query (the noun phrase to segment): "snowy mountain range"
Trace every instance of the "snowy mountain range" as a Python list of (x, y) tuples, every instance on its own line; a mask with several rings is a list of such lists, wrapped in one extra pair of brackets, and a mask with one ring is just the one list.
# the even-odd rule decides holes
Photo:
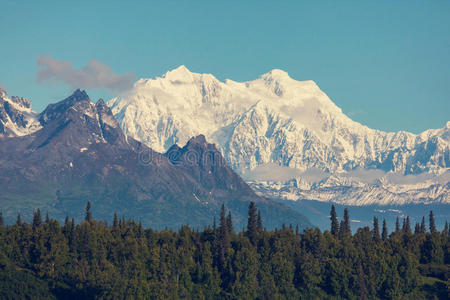
[(232, 168), (244, 177), (258, 193), (292, 200), (307, 199), (357, 205), (378, 204), (433, 203), (450, 203), (449, 183), (450, 179), (450, 121), (442, 129), (430, 129), (416, 135), (405, 131), (387, 132), (371, 129), (350, 119), (330, 99), (313, 81), (297, 81), (281, 70), (273, 70), (252, 81), (238, 82), (230, 80), (220, 81), (210, 74), (191, 73), (184, 65), (158, 78), (137, 80), (132, 89), (108, 102), (115, 117), (126, 134), (160, 152), (165, 152), (174, 144), (184, 144), (193, 136), (204, 134), (208, 140), (214, 142)]

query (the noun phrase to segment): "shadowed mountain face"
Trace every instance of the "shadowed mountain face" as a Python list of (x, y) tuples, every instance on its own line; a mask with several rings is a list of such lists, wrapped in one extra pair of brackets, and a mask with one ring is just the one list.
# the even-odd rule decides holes
[(310, 224), (303, 216), (284, 206), (256, 195), (243, 180), (228, 167), (221, 155), (212, 144), (208, 144), (203, 136), (192, 138), (182, 149), (175, 145), (165, 154), (158, 153), (131, 138), (124, 135), (109, 109), (101, 99), (94, 105), (85, 92), (78, 90), (66, 99), (48, 107), (35, 118), (39, 123), (31, 133), (20, 136), (0, 138), (0, 205), (6, 220), (12, 223), (19, 210), (25, 219), (30, 219), (33, 209), (40, 208), (55, 217), (62, 219), (67, 215), (82, 219), (86, 202), (90, 201), (96, 218), (110, 220), (115, 212), (142, 222), (146, 226), (157, 228), (169, 227), (176, 228), (183, 224), (202, 226), (211, 223), (223, 202), (232, 212), (237, 229), (245, 225), (248, 202), (255, 201), (260, 209), (267, 227), (279, 226), (283, 223), (299, 224), (302, 228)]

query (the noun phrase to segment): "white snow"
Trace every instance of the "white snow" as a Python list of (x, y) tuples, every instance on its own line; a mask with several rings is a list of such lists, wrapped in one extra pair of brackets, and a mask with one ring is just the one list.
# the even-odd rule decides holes
[(10, 131), (6, 135), (15, 136), (24, 136), (35, 132), (42, 128), (42, 127), (38, 119), (39, 114), (33, 111), (32, 108), (25, 107), (15, 102), (7, 96), (6, 92), (2, 91), (0, 94), (0, 98), (9, 103), (9, 104), (13, 110), (22, 115), (26, 125), (25, 127), (20, 126), (16, 123), (11, 120), (10, 116), (7, 116), (6, 121), (2, 124)]
[(193, 194), (194, 198), (199, 202), (201, 202), (201, 201), (196, 194)]

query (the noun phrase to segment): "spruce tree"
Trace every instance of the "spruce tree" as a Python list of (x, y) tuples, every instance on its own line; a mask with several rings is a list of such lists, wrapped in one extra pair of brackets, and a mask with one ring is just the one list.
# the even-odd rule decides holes
[(248, 213), (247, 234), (252, 244), (255, 245), (257, 240), (257, 230), (258, 232), (257, 223), (257, 211), (255, 203), (252, 201), (249, 206), (248, 211)]
[(4, 226), (3, 214), (0, 210), (0, 227)]
[(142, 221), (140, 221), (138, 225), (138, 238), (143, 238), (144, 234), (144, 227), (143, 229)]
[(420, 232), (422, 233), (426, 233), (426, 229), (425, 218), (423, 215), (422, 220), (420, 227)]
[(399, 232), (400, 230), (400, 225), (399, 218), (397, 215), (396, 219), (395, 228), (395, 232)]
[(226, 213), (224, 204), (223, 203), (221, 207), (220, 222), (220, 228), (218, 228), (222, 231), (228, 231), (226, 227), (227, 226), (226, 219)]
[(331, 234), (337, 237), (337, 236), (339, 232), (339, 225), (336, 213), (335, 207), (336, 206), (332, 205), (330, 213), (331, 227)]
[(404, 219), (403, 226), (403, 231), (405, 234), (409, 234), (411, 233), (411, 229), (409, 216), (408, 216)]
[(226, 212), (224, 204), (222, 204), (220, 219), (220, 223), (219, 232), (221, 245), (226, 251), (230, 246), (230, 241), (228, 225), (226, 217)]
[(33, 214), (32, 228), (35, 229), (41, 226), (42, 222), (42, 219), (40, 209), (38, 208)]
[(66, 215), (63, 228), (62, 231), (65, 237), (68, 238), (70, 230), (70, 221), (68, 215)]
[(387, 240), (388, 236), (388, 231), (386, 221), (384, 218), (383, 223), (382, 234), (382, 238), (383, 240)]
[(429, 216), (429, 224), (430, 232), (432, 233), (436, 232), (436, 227), (434, 217), (433, 211), (431, 209)]
[(119, 225), (119, 222), (118, 217), (116, 213), (114, 213), (113, 222), (113, 229), (117, 229)]
[(259, 233), (263, 231), (262, 219), (261, 215), (260, 210), (258, 210), (257, 219), (257, 230)]
[(446, 221), (443, 232), (442, 233), (444, 237), (447, 237), (449, 234), (449, 225), (447, 221)]
[(345, 208), (344, 211), (344, 230), (345, 228), (344, 232), (347, 234), (351, 235), (351, 231), (350, 222), (349, 213), (347, 208)]
[(373, 238), (375, 241), (379, 241), (380, 240), (380, 236), (379, 225), (378, 219), (379, 218), (375, 217), (373, 219)]
[(358, 266), (357, 282), (358, 290), (358, 299), (361, 300), (366, 300), (367, 298), (368, 293), (365, 281), (365, 276), (362, 267), (361, 263), (359, 263)]
[(230, 211), (228, 212), (227, 223), (227, 228), (229, 232), (229, 234), (233, 234), (234, 230), (233, 231), (232, 216)]
[(414, 234), (418, 234), (421, 233), (420, 224), (417, 222), (416, 221), (414, 232)]
[(47, 210), (46, 214), (45, 223), (48, 224), (49, 224), (50, 220), (49, 215)]
[(75, 234), (75, 222), (74, 218), (72, 218), (70, 224), (69, 236), (68, 240), (69, 250), (72, 252), (74, 252), (75, 248), (74, 246)]
[(89, 201), (88, 201), (86, 206), (85, 221), (90, 222), (92, 220), (91, 205)]
[(224, 204), (222, 204), (220, 217), (219, 236), (219, 268), (222, 272), (223, 271), (225, 267), (225, 260), (228, 250), (229, 249), (231, 245), (230, 244), (229, 231), (227, 227), (226, 214), (226, 212)]
[(20, 211), (17, 216), (16, 222), (16, 226), (17, 225), (21, 226), (22, 224), (21, 216)]
[(344, 220), (341, 220), (339, 227), (339, 238), (341, 239), (345, 236), (346, 232), (345, 234), (345, 229)]

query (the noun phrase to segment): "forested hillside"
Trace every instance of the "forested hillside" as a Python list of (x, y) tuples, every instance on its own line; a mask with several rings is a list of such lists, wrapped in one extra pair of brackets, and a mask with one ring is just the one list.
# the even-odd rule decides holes
[(448, 224), (441, 232), (436, 229), (432, 213), (412, 230), (408, 218), (398, 222), (394, 232), (388, 234), (386, 225), (375, 219), (373, 228), (360, 228), (353, 235), (350, 229), (350, 217), (347, 210), (343, 219), (339, 221), (332, 206), (330, 230), (308, 229), (302, 233), (288, 225), (270, 232), (264, 229), (264, 223), (255, 204), (251, 202), (248, 212), (248, 225), (246, 231), (234, 228), (231, 214), (223, 206), (220, 219), (200, 232), (184, 226), (177, 232), (170, 230), (156, 231), (144, 228), (138, 223), (115, 216), (110, 225), (94, 220), (88, 203), (84, 222), (77, 224), (68, 218), (63, 226), (48, 217), (42, 218), (39, 209), (30, 224), (23, 222), (19, 214), (16, 224), (10, 226), (0, 225), (0, 299), (7, 299), (178, 299), (182, 298), (195, 299), (374, 299), (448, 299), (450, 251), (450, 242)]

